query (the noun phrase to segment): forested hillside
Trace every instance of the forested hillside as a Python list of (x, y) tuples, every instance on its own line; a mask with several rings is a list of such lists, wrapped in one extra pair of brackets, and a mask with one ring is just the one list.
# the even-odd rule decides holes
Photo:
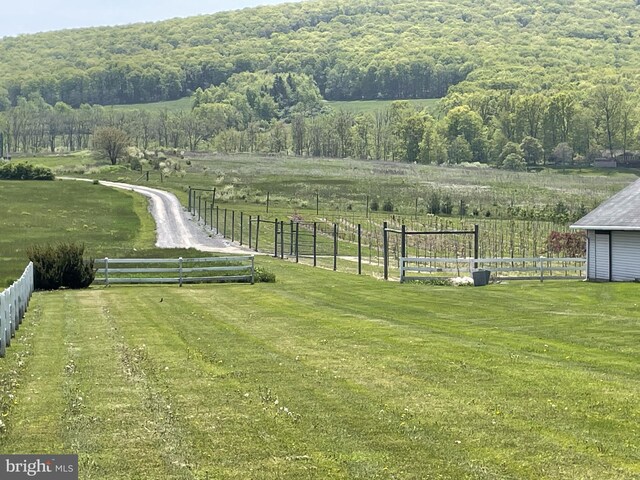
[(460, 90), (486, 88), (540, 90), (555, 89), (602, 75), (597, 69), (607, 67), (628, 75), (634, 83), (636, 66), (640, 64), (640, 13), (634, 0), (547, 0), (437, 1), (423, 0), (320, 0), (127, 26), (62, 31), (0, 39), (0, 82), (6, 90), (0, 96), (15, 105), (17, 98), (38, 91), (50, 105), (59, 100), (76, 107), (83, 103), (108, 105), (173, 99), (187, 95), (197, 88), (218, 85), (235, 73), (258, 71), (304, 73), (312, 77), (326, 99), (423, 98), (445, 96), (449, 87), (463, 81)]
[[(622, 164), (640, 164), (640, 113), (637, 92), (640, 82), (640, 6), (632, 0), (551, 0), (437, 1), (418, 0), (313, 0), (305, 2), (120, 27), (70, 30), (0, 39), (0, 153), (69, 150), (91, 147), (93, 130), (104, 125), (124, 131), (132, 143), (145, 151), (148, 147), (233, 152), (260, 152), (433, 163), (480, 162), (517, 170), (548, 163), (587, 164), (597, 158), (614, 157)], [(193, 94), (193, 109), (187, 112), (112, 111), (99, 105), (140, 103), (177, 98)], [(322, 100), (399, 99), (388, 110), (358, 114), (326, 108)], [(414, 108), (403, 100), (415, 98), (440, 98), (440, 115)]]

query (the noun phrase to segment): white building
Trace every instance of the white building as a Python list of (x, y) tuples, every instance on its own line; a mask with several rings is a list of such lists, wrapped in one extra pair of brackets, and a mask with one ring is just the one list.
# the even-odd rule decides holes
[(640, 280), (640, 179), (633, 183), (606, 201), (575, 223), (571, 228), (586, 230), (587, 238), (587, 279), (597, 281), (631, 281)]

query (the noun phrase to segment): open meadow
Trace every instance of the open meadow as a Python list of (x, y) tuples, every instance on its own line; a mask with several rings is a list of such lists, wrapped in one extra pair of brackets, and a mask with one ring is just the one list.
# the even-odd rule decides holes
[[(361, 225), (362, 235), (361, 242), (365, 273), (381, 276), (383, 244), (382, 230), (385, 221), (391, 228), (400, 229), (403, 224), (412, 231), (472, 230), (477, 223), (480, 232), (479, 257), (512, 257), (567, 256), (569, 252), (551, 252), (548, 247), (548, 237), (553, 231), (566, 232), (569, 225), (601, 202), (637, 178), (635, 170), (577, 169), (547, 169), (537, 172), (512, 172), (475, 164), (453, 167), (359, 160), (239, 155), (232, 156), (199, 153), (180, 156), (170, 154), (141, 161), (141, 170), (133, 170), (127, 165), (110, 166), (98, 163), (89, 156), (73, 155), (75, 165), (67, 156), (43, 157), (27, 160), (52, 167), (57, 174), (149, 185), (173, 191), (187, 206), (189, 187), (217, 191), (197, 193), (196, 208), (201, 211), (197, 216), (235, 240), (248, 243), (249, 217), (253, 218), (253, 235), (257, 216), (261, 219), (259, 246), (262, 252), (275, 253), (274, 222), (300, 222), (307, 238), (315, 222), (319, 231), (318, 244), (319, 262), (331, 269), (334, 247), (332, 237), (335, 223), (337, 231), (339, 255), (353, 258), (357, 252), (357, 226)], [(470, 257), (473, 251), (473, 240), (470, 235), (413, 237), (407, 241), (407, 253), (412, 256)], [(400, 255), (399, 235), (390, 235), (389, 255), (396, 264)], [(337, 267), (342, 270), (356, 271), (355, 262), (347, 260)], [(301, 261), (309, 263), (308, 256), (311, 247), (307, 246)], [(291, 253), (290, 245), (284, 247)]]
[[(278, 282), (252, 285), (126, 286), (35, 293), (23, 323), (0, 365), (0, 451), (7, 453), (65, 452), (79, 454), (81, 479), (273, 479), (277, 478), (360, 479), (549, 479), (564, 478), (631, 479), (640, 477), (640, 388), (638, 359), (639, 321), (635, 284), (594, 284), (577, 281), (505, 282), (481, 288), (401, 284), (259, 257), (256, 264), (275, 274)], [(84, 182), (56, 181), (52, 182), (3, 182), (3, 205), (15, 224), (7, 222), (3, 256), (18, 266), (20, 249), (32, 241), (83, 240), (90, 255), (161, 254), (153, 248), (153, 228), (142, 197)], [(254, 189), (242, 162), (223, 181), (218, 174), (201, 177), (201, 185)], [(186, 199), (184, 184), (197, 178), (187, 171), (183, 177), (171, 176), (162, 183)], [(271, 190), (288, 159), (277, 160), (272, 164)], [(106, 168), (86, 175), (127, 176), (126, 170)], [(225, 200), (264, 209), (266, 205), (237, 198)], [(605, 186), (601, 192), (629, 179), (621, 175)], [(215, 168), (230, 167), (234, 159), (222, 159)], [(292, 206), (282, 199), (278, 216)], [(191, 169), (207, 166), (194, 160)], [(329, 168), (321, 160), (317, 169)]]

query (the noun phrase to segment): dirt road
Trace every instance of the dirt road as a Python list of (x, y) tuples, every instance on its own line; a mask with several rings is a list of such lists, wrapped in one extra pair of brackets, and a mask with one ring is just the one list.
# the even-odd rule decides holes
[(221, 236), (207, 229), (203, 225), (199, 225), (192, 215), (183, 208), (175, 195), (165, 191), (153, 188), (109, 181), (99, 181), (102, 185), (137, 192), (149, 198), (150, 202), (149, 209), (156, 223), (156, 231), (157, 235), (156, 246), (163, 248), (193, 248), (200, 251), (220, 253), (239, 254), (256, 253), (248, 249), (232, 243)]

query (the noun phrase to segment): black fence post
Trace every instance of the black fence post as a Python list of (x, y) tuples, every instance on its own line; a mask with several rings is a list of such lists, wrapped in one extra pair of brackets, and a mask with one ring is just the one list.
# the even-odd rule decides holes
[(204, 204), (204, 214), (203, 218), (204, 220), (204, 226), (208, 225), (207, 224), (207, 201), (205, 197)]
[(223, 237), (226, 238), (227, 238), (227, 208), (224, 209), (223, 228)]
[(255, 237), (255, 251), (258, 252), (259, 244), (259, 235), (260, 219), (260, 215), (258, 215), (257, 218), (256, 228)]
[(191, 188), (192, 187), (188, 186), (188, 197), (189, 195), (188, 202), (188, 209), (190, 213), (191, 211)]
[(388, 280), (388, 235), (387, 228), (388, 224), (385, 220), (383, 223), (383, 274), (384, 280)]
[(243, 243), (243, 220), (244, 215), (242, 211), (240, 213), (240, 244), (242, 247)]
[(299, 263), (299, 224), (300, 223), (296, 222), (295, 237), (295, 247), (296, 263)]
[(201, 217), (201, 200), (202, 200), (201, 196), (198, 196), (198, 221), (200, 221)]
[(357, 233), (358, 239), (357, 237), (358, 245), (358, 275), (362, 275), (362, 247), (361, 236), (362, 232), (361, 228), (361, 224), (357, 224)]
[(294, 224), (293, 220), (290, 220), (290, 255), (293, 255), (294, 251), (293, 249), (294, 247)]
[(406, 225), (403, 224), (401, 227), (401, 256), (402, 258), (406, 257)]
[(281, 221), (280, 228), (280, 240), (281, 244), (280, 255), (281, 259), (284, 259), (284, 248), (285, 244), (284, 239), (284, 221)]
[(220, 207), (216, 206), (216, 234), (218, 234), (220, 233), (219, 224), (219, 208)]
[(252, 217), (253, 216), (249, 215), (248, 228), (248, 237), (249, 235), (248, 242), (248, 246), (250, 250), (252, 247)]
[(313, 225), (313, 266), (316, 267), (317, 265), (317, 222), (314, 222)]
[(274, 257), (277, 258), (278, 256), (278, 226), (279, 224), (277, 218), (276, 218), (274, 222)]
[[(479, 225), (475, 223), (474, 228), (474, 258), (476, 261), (479, 257)], [(474, 268), (478, 269), (478, 263), (474, 261)]]
[(234, 242), (235, 238), (235, 210), (232, 210), (231, 227), (231, 241)]

